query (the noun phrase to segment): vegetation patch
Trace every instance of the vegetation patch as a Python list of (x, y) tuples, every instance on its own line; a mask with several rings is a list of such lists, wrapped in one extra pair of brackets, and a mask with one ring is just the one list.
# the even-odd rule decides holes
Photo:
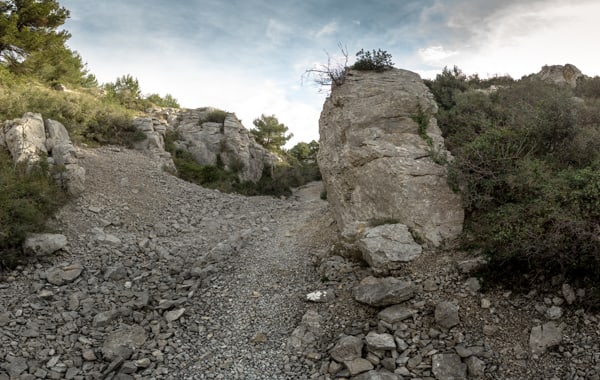
[[(462, 192), (466, 213), (466, 226), (462, 241), (465, 248), (488, 255), (489, 264), (483, 273), (489, 280), (497, 280), (508, 286), (514, 283), (529, 287), (549, 282), (543, 281), (557, 276), (578, 286), (592, 290), (600, 288), (600, 113), (599, 109), (600, 93), (597, 78), (580, 81), (576, 89), (544, 82), (531, 77), (516, 81), (502, 79), (503, 85), (492, 91), (482, 91), (487, 81), (467, 77), (456, 68), (445, 71), (428, 84), (440, 104), (439, 124), (455, 159), (449, 166), (451, 185)], [(573, 95), (579, 95), (584, 101), (575, 101)], [(499, 78), (494, 78), (486, 84), (498, 82)], [(590, 301), (599, 305), (600, 297)]]

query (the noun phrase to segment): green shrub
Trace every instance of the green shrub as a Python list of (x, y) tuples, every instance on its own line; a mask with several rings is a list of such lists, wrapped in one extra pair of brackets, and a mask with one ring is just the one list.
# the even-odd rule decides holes
[(356, 57), (358, 57), (356, 61), (351, 68), (356, 70), (367, 71), (372, 71), (381, 72), (392, 68), (394, 64), (391, 60), (392, 57), (391, 54), (386, 51), (380, 49), (376, 50), (372, 50), (372, 52), (362, 49), (356, 53)]
[(455, 160), (449, 164), (449, 176), (452, 186), (462, 192), (466, 213), (465, 233), (462, 240), (465, 248), (486, 254), (490, 262), (483, 273), (487, 279), (499, 280), (506, 285), (540, 285), (538, 279), (560, 275), (579, 286), (600, 287), (600, 158), (599, 100), (594, 97), (593, 83), (578, 90), (586, 95), (585, 102), (574, 101), (572, 89), (529, 78), (507, 84), (490, 94), (475, 90), (482, 82), (469, 79), (456, 69), (452, 72), (447, 70), (429, 85), (440, 103), (440, 125)]
[(28, 233), (45, 231), (45, 221), (67, 200), (66, 194), (52, 179), (48, 172), (48, 166), (45, 160), (28, 168), (26, 164), (14, 165), (10, 156), (5, 150), (0, 149), (0, 194), (0, 267), (10, 267), (22, 260), (22, 253), (21, 246)]
[(224, 123), (226, 118), (228, 114), (228, 112), (222, 110), (216, 109), (209, 112), (204, 121), (207, 122), (212, 122), (222, 124)]

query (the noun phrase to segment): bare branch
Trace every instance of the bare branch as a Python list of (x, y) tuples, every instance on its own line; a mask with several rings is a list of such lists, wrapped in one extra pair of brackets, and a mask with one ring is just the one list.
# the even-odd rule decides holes
[(344, 83), (348, 67), (348, 53), (347, 48), (340, 43), (337, 44), (344, 58), (344, 64), (333, 62), (331, 56), (326, 51), (327, 57), (327, 64), (322, 64), (306, 70), (302, 76), (302, 83), (305, 79), (309, 79), (320, 86), (320, 91), (329, 91), (334, 86), (338, 86)]

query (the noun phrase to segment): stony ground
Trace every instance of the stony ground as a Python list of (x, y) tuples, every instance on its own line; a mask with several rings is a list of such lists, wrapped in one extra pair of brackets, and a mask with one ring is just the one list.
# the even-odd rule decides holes
[[(412, 298), (402, 304), (402, 310), (377, 315), (382, 309), (355, 303), (352, 291), (358, 282), (373, 273), (358, 261), (336, 255), (342, 251), (335, 245), (335, 225), (327, 209), (327, 203), (319, 199), (320, 186), (316, 183), (299, 190), (291, 199), (229, 195), (191, 185), (164, 172), (159, 164), (137, 153), (122, 148), (83, 149), (81, 160), (87, 171), (87, 191), (67, 206), (51, 221), (54, 228), (68, 238), (67, 248), (57, 255), (39, 258), (4, 275), (0, 282), (0, 379), (357, 379), (458, 379), (462, 377), (496, 379), (600, 379), (600, 317), (578, 306), (586, 293), (567, 287), (562, 292), (521, 295), (497, 289), (482, 293), (481, 283), (466, 271), (463, 254), (428, 251), (394, 275), (415, 285)], [(531, 330), (550, 321), (562, 329), (561, 342), (537, 354), (530, 351)], [(322, 289), (322, 302), (307, 302), (306, 294)]]

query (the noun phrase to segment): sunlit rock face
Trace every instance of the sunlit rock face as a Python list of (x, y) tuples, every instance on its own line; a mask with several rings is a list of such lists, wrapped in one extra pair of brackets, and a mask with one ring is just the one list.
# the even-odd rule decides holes
[[(404, 70), (393, 69), (382, 72), (349, 71), (344, 83), (333, 88), (324, 105), (319, 124), (320, 132), (320, 148), (318, 160), (327, 191), (327, 195), (342, 236), (345, 240), (350, 241), (360, 238), (368, 227), (384, 222), (403, 224), (428, 245), (439, 246), (446, 240), (456, 238), (462, 230), (464, 215), (460, 196), (451, 190), (447, 183), (447, 171), (442, 158), (451, 159), (434, 116), (438, 109), (432, 95), (417, 73)], [(421, 122), (417, 123), (419, 113)]]

